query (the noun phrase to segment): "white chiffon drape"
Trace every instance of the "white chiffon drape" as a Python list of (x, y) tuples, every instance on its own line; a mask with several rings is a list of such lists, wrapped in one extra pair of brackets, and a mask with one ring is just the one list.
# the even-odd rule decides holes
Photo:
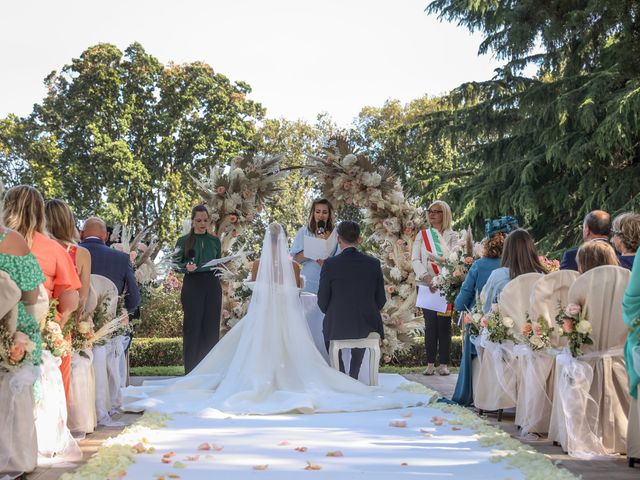
[(329, 367), (314, 343), (307, 324), (288, 253), (286, 236), (280, 224), (271, 224), (265, 236), (258, 273), (247, 315), (216, 345), (194, 370), (184, 377), (162, 381), (146, 382), (140, 387), (129, 387), (124, 390), (124, 409), (131, 411), (147, 410), (176, 413), (188, 413), (206, 416), (220, 410), (232, 413), (259, 414), (358, 411), (398, 408), (424, 402), (429, 399), (399, 389), (393, 392), (377, 387), (369, 387)]

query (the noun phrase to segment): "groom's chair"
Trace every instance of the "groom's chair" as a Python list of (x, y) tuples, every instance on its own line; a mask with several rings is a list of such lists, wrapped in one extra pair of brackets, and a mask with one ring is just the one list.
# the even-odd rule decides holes
[(378, 385), (378, 373), (381, 354), (379, 345), (380, 339), (380, 335), (376, 332), (371, 332), (367, 338), (357, 339), (331, 340), (329, 350), (330, 364), (334, 369), (339, 369), (339, 353), (341, 349), (346, 348), (350, 349), (355, 348), (364, 348), (369, 350), (369, 384), (372, 386)]

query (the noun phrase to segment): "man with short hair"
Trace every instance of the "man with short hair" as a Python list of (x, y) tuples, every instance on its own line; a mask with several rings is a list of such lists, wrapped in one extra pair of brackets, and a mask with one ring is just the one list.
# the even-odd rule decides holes
[[(595, 210), (588, 213), (585, 217), (583, 223), (583, 241), (608, 241), (611, 227), (611, 221), (610, 214), (602, 210)], [(560, 269), (562, 270), (566, 269), (578, 271), (576, 259), (577, 252), (579, 247), (575, 247), (565, 251), (561, 262)]]
[(129, 255), (111, 248), (105, 244), (109, 237), (105, 222), (101, 219), (96, 217), (90, 217), (84, 224), (81, 234), (81, 246), (89, 250), (91, 257), (91, 273), (100, 275), (109, 279), (117, 286), (119, 296), (125, 291), (125, 307), (129, 313), (134, 313), (140, 302), (140, 294)]
[[(323, 323), (323, 331), (327, 349), (331, 340), (338, 340), (366, 338), (372, 332), (378, 332), (381, 339), (385, 337), (380, 311), (386, 302), (383, 276), (379, 260), (358, 251), (357, 246), (360, 241), (360, 226), (354, 221), (342, 221), (337, 228), (338, 243), (341, 249), (341, 254), (325, 259), (321, 270), (317, 304), (325, 316)], [(351, 349), (350, 376), (357, 380), (365, 349)], [(339, 355), (340, 371), (346, 372), (341, 355)]]

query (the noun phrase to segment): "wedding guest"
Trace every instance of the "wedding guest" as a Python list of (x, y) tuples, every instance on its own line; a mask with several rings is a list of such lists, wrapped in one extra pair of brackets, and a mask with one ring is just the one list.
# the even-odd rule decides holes
[(578, 250), (576, 258), (579, 273), (582, 274), (596, 267), (604, 265), (620, 266), (619, 260), (613, 247), (608, 242), (596, 242), (590, 241), (581, 245)]
[(505, 285), (511, 280), (523, 274), (536, 272), (546, 274), (546, 269), (542, 264), (532, 238), (526, 230), (522, 229), (517, 229), (508, 234), (505, 240), (501, 260), (501, 267), (492, 272), (483, 289), (481, 295), (484, 299), (483, 312), (488, 314), (493, 303), (497, 303), (500, 294)]
[(203, 204), (192, 208), (191, 218), (192, 224), (189, 234), (178, 238), (174, 254), (174, 261), (177, 266), (176, 270), (185, 274), (181, 294), (181, 301), (184, 314), (183, 331), (183, 351), (186, 374), (196, 367), (219, 340), (220, 322), (222, 303), (222, 292), (219, 279), (211, 267), (203, 267), (206, 263), (221, 256), (221, 244), (219, 238), (207, 232), (210, 221), (209, 212)]
[(612, 242), (617, 251), (621, 254), (619, 257), (620, 265), (628, 269), (632, 269), (638, 247), (640, 246), (640, 214), (637, 213), (627, 212), (616, 217), (613, 221), (611, 233), (612, 233)]
[[(17, 231), (25, 238), (45, 277), (44, 285), (50, 300), (54, 299), (58, 301), (56, 318), (62, 329), (73, 312), (78, 308), (79, 298), (79, 291), (82, 285), (70, 256), (60, 244), (49, 237), (45, 228), (45, 215), (44, 200), (39, 191), (30, 186), (21, 185), (9, 189), (6, 193), (4, 201), (4, 218), (6, 226)], [(67, 398), (68, 398), (71, 370), (71, 355), (61, 357), (60, 369)]]
[(140, 303), (140, 294), (139, 290), (129, 255), (111, 248), (106, 245), (109, 235), (106, 224), (101, 218), (91, 217), (85, 221), (80, 235), (82, 240), (79, 245), (89, 251), (91, 259), (91, 273), (106, 277), (114, 283), (118, 291), (118, 295), (124, 294), (124, 304), (127, 312), (134, 312)]
[[(17, 301), (17, 318), (12, 326), (5, 324), (8, 334), (12, 333), (10, 349), (3, 360), (17, 362), (24, 360), (24, 366), (7, 371), (0, 368), (0, 463), (0, 475), (4, 478), (14, 478), (14, 474), (7, 477), (2, 474), (10, 472), (29, 472), (36, 468), (38, 448), (34, 414), (35, 406), (33, 385), (37, 377), (36, 370), (28, 364), (37, 365), (41, 364), (42, 342), (39, 323), (27, 313), (24, 305), (35, 302), (37, 298), (37, 288), (45, 279), (36, 260), (30, 252), (26, 242), (20, 234), (5, 227), (0, 224), (0, 302), (1, 318), (9, 309), (14, 310)], [(28, 341), (33, 342), (34, 348), (29, 359), (25, 359)]]
[(48, 230), (50, 234), (68, 253), (75, 265), (82, 285), (79, 291), (79, 306), (80, 310), (84, 310), (90, 289), (91, 263), (91, 255), (87, 249), (78, 245), (79, 233), (76, 227), (75, 218), (73, 213), (66, 203), (57, 199), (50, 199), (45, 204), (45, 213)]
[[(483, 241), (484, 252), (483, 257), (475, 261), (470, 268), (468, 273), (455, 300), (454, 305), (455, 311), (464, 312), (473, 308), (481, 291), (492, 272), (500, 267), (500, 261), (506, 233), (499, 231), (493, 232), (487, 232), (489, 236)], [(464, 343), (459, 374), (452, 400), (460, 405), (467, 406), (473, 404), (472, 375), (472, 362), (477, 353), (474, 345), (471, 341), (469, 332), (467, 327), (464, 334)]]
[[(452, 230), (452, 214), (449, 206), (446, 202), (438, 200), (432, 203), (427, 210), (428, 216), (428, 227), (417, 234), (413, 244), (412, 253), (412, 265), (419, 285), (426, 286), (435, 292), (432, 282), (440, 267), (459, 238), (457, 233)], [(451, 332), (451, 312), (443, 314), (432, 310), (422, 309), (425, 323), (425, 344), (427, 360), (427, 367), (423, 373), (425, 375), (434, 375), (436, 372), (435, 368), (436, 354), (439, 353), (439, 361), (438, 374), (443, 375), (449, 375), (448, 365), (450, 360)]]
[[(595, 210), (588, 213), (584, 218), (582, 229), (583, 242), (595, 240), (598, 241), (607, 241), (611, 227), (611, 223), (610, 214), (601, 210)], [(576, 261), (577, 252), (579, 247), (575, 247), (565, 251), (561, 262), (560, 269), (568, 269), (577, 271), (578, 267)]]
[(629, 379), (629, 391), (631, 399), (627, 437), (627, 454), (630, 466), (640, 460), (640, 407), (639, 402), (640, 382), (640, 263), (636, 255), (631, 275), (622, 303), (623, 319), (629, 330), (625, 344), (624, 351), (626, 367)]
[[(318, 238), (329, 239), (334, 229), (334, 224), (333, 209), (331, 204), (327, 199), (321, 198), (313, 201), (310, 210), (307, 224), (299, 229), (294, 239), (290, 252), (296, 262), (302, 265), (302, 270), (301, 275), (305, 277), (303, 290), (307, 292), (317, 294), (319, 286), (320, 273), (323, 260), (312, 260), (304, 256), (304, 240), (305, 236), (309, 236)], [(335, 254), (337, 246), (335, 247), (331, 255)]]

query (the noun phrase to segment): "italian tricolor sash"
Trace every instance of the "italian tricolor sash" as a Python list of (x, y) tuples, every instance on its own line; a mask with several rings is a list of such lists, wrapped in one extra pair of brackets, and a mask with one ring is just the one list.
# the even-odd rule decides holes
[[(440, 244), (438, 232), (434, 228), (430, 228), (421, 230), (426, 249), (429, 253), (437, 255), (438, 257), (442, 257), (443, 253), (442, 248)], [(440, 274), (439, 273), (439, 269), (435, 262), (431, 262), (432, 267), (436, 275)]]

